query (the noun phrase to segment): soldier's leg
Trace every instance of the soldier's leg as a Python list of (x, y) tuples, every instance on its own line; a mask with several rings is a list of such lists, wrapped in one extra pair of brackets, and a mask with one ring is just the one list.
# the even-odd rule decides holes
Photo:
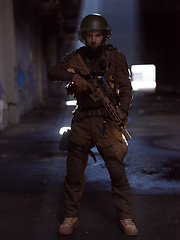
[(65, 218), (58, 231), (60, 235), (67, 235), (71, 234), (73, 230), (78, 226), (78, 215), (81, 203), (81, 198), (83, 193), (85, 181), (84, 171), (87, 165), (88, 155), (88, 150), (92, 148), (91, 141), (91, 136), (89, 132), (88, 134), (89, 128), (89, 119), (84, 118), (82, 119), (73, 119), (71, 127), (71, 141), (69, 147), (68, 155), (67, 160), (67, 174), (65, 178), (64, 185), (64, 194), (65, 214)]
[(65, 178), (64, 185), (64, 195), (65, 213), (65, 217), (72, 218), (77, 217), (78, 215), (79, 210), (81, 202), (81, 198), (83, 193), (85, 181), (85, 178), (84, 171), (87, 165), (88, 155), (87, 153), (81, 152), (75, 149), (74, 149), (68, 153), (67, 162), (67, 174)]
[(117, 211), (119, 218), (119, 227), (123, 230), (126, 235), (137, 235), (138, 231), (135, 225), (132, 220), (131, 205), (131, 190), (126, 174), (124, 161), (124, 157), (127, 155), (128, 145), (121, 132), (116, 129), (111, 121), (107, 119), (106, 128), (107, 133), (105, 138), (103, 135), (102, 124), (98, 118), (94, 125), (94, 133), (96, 137), (96, 145), (98, 150), (105, 162), (110, 175), (111, 181), (111, 186), (113, 199), (116, 206)]
[(127, 143), (122, 139), (124, 138), (118, 138), (113, 139), (109, 139), (109, 144), (112, 140), (113, 144), (112, 145), (104, 147), (97, 146), (99, 152), (104, 160), (110, 175), (111, 181), (111, 189), (114, 202), (116, 206), (117, 212), (120, 219), (123, 219), (132, 218), (131, 211), (131, 189), (126, 175), (124, 161), (123, 161), (128, 149)]
[(105, 162), (110, 175), (111, 181), (111, 186), (113, 199), (116, 206), (118, 215), (120, 219), (131, 218), (131, 189), (126, 175), (124, 161), (124, 157), (126, 156), (128, 149), (128, 145), (121, 132), (117, 130), (113, 123), (110, 119), (106, 119), (106, 124), (105, 126), (106, 134), (105, 138), (103, 134), (104, 133), (102, 125), (103, 123), (103, 118), (95, 118), (93, 124), (93, 132), (95, 136), (94, 139), (97, 148), (101, 156)]

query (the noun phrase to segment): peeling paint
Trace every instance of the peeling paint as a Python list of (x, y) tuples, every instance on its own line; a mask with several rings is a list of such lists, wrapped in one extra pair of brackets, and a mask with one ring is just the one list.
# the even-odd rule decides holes
[(36, 96), (37, 92), (37, 89), (34, 78), (33, 77), (29, 71), (22, 67), (22, 66), (19, 60), (19, 63), (16, 69), (17, 88), (18, 91), (21, 92), (21, 93), (25, 100), (26, 97), (24, 96), (27, 94), (23, 93), (26, 90), (24, 89), (28, 90), (28, 92), (34, 96)]

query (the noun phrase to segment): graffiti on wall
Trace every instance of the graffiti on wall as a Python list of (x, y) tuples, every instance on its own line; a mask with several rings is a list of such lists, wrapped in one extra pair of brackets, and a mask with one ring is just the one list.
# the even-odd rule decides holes
[(23, 91), (24, 89), (27, 85), (27, 77), (25, 72), (25, 68), (24, 70), (20, 65), (17, 70), (17, 75), (16, 73), (17, 79), (18, 89), (19, 91)]
[(18, 92), (20, 92), (22, 97), (25, 99), (29, 98), (29, 96), (34, 97), (36, 96), (36, 86), (35, 81), (31, 73), (21, 66), (21, 64), (19, 63), (17, 68), (16, 69), (17, 88)]

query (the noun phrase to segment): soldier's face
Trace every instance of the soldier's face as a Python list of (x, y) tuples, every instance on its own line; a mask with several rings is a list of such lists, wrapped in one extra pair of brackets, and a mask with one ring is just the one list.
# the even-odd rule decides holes
[(102, 45), (102, 43), (104, 38), (103, 33), (103, 31), (87, 31), (86, 36), (86, 46), (91, 46), (89, 47), (95, 48)]

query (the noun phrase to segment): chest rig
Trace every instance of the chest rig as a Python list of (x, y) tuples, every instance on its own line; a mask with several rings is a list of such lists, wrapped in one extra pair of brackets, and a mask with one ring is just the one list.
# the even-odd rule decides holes
[(118, 93), (117, 95), (118, 80), (115, 73), (112, 72), (111, 65), (112, 61), (109, 60), (111, 55), (111, 60), (113, 59), (112, 51), (113, 50), (118, 49), (112, 46), (113, 45), (108, 44), (104, 50), (101, 56), (102, 57), (98, 59), (94, 59), (86, 58), (84, 55), (84, 60), (86, 64), (86, 65), (90, 71), (92, 77), (96, 77), (97, 80), (99, 85), (104, 91), (106, 96), (110, 99), (113, 104), (114, 105), (118, 105)]
[[(94, 59), (87, 58), (84, 53), (85, 53), (83, 48), (81, 52), (78, 52), (82, 57), (88, 69), (89, 69), (92, 80), (96, 86), (96, 87), (102, 89), (100, 90), (104, 92), (104, 95), (108, 97), (114, 107), (119, 104), (118, 103), (119, 99), (116, 89), (118, 85), (117, 79), (116, 76), (117, 75), (115, 71), (113, 72), (111, 67), (111, 63), (112, 65), (114, 70), (115, 65), (113, 57), (112, 52), (115, 48), (111, 45), (106, 45), (102, 53), (100, 58)], [(103, 119), (103, 136), (105, 137), (107, 136), (106, 131), (106, 119), (110, 117), (108, 113), (102, 103), (101, 100), (94, 100), (92, 96), (88, 94), (83, 100), (80, 105), (78, 103), (78, 106), (73, 113), (76, 121), (81, 121), (79, 120), (85, 117), (102, 117)]]
[(99, 78), (103, 76), (105, 77), (107, 81), (110, 85), (113, 90), (114, 86), (114, 78), (113, 74), (110, 74), (110, 69), (111, 63), (109, 62), (109, 58), (113, 49), (115, 49), (112, 45), (108, 44), (104, 50), (102, 54), (100, 59), (93, 59), (85, 58), (85, 61), (86, 65), (90, 71), (92, 76), (94, 77), (98, 77)]

